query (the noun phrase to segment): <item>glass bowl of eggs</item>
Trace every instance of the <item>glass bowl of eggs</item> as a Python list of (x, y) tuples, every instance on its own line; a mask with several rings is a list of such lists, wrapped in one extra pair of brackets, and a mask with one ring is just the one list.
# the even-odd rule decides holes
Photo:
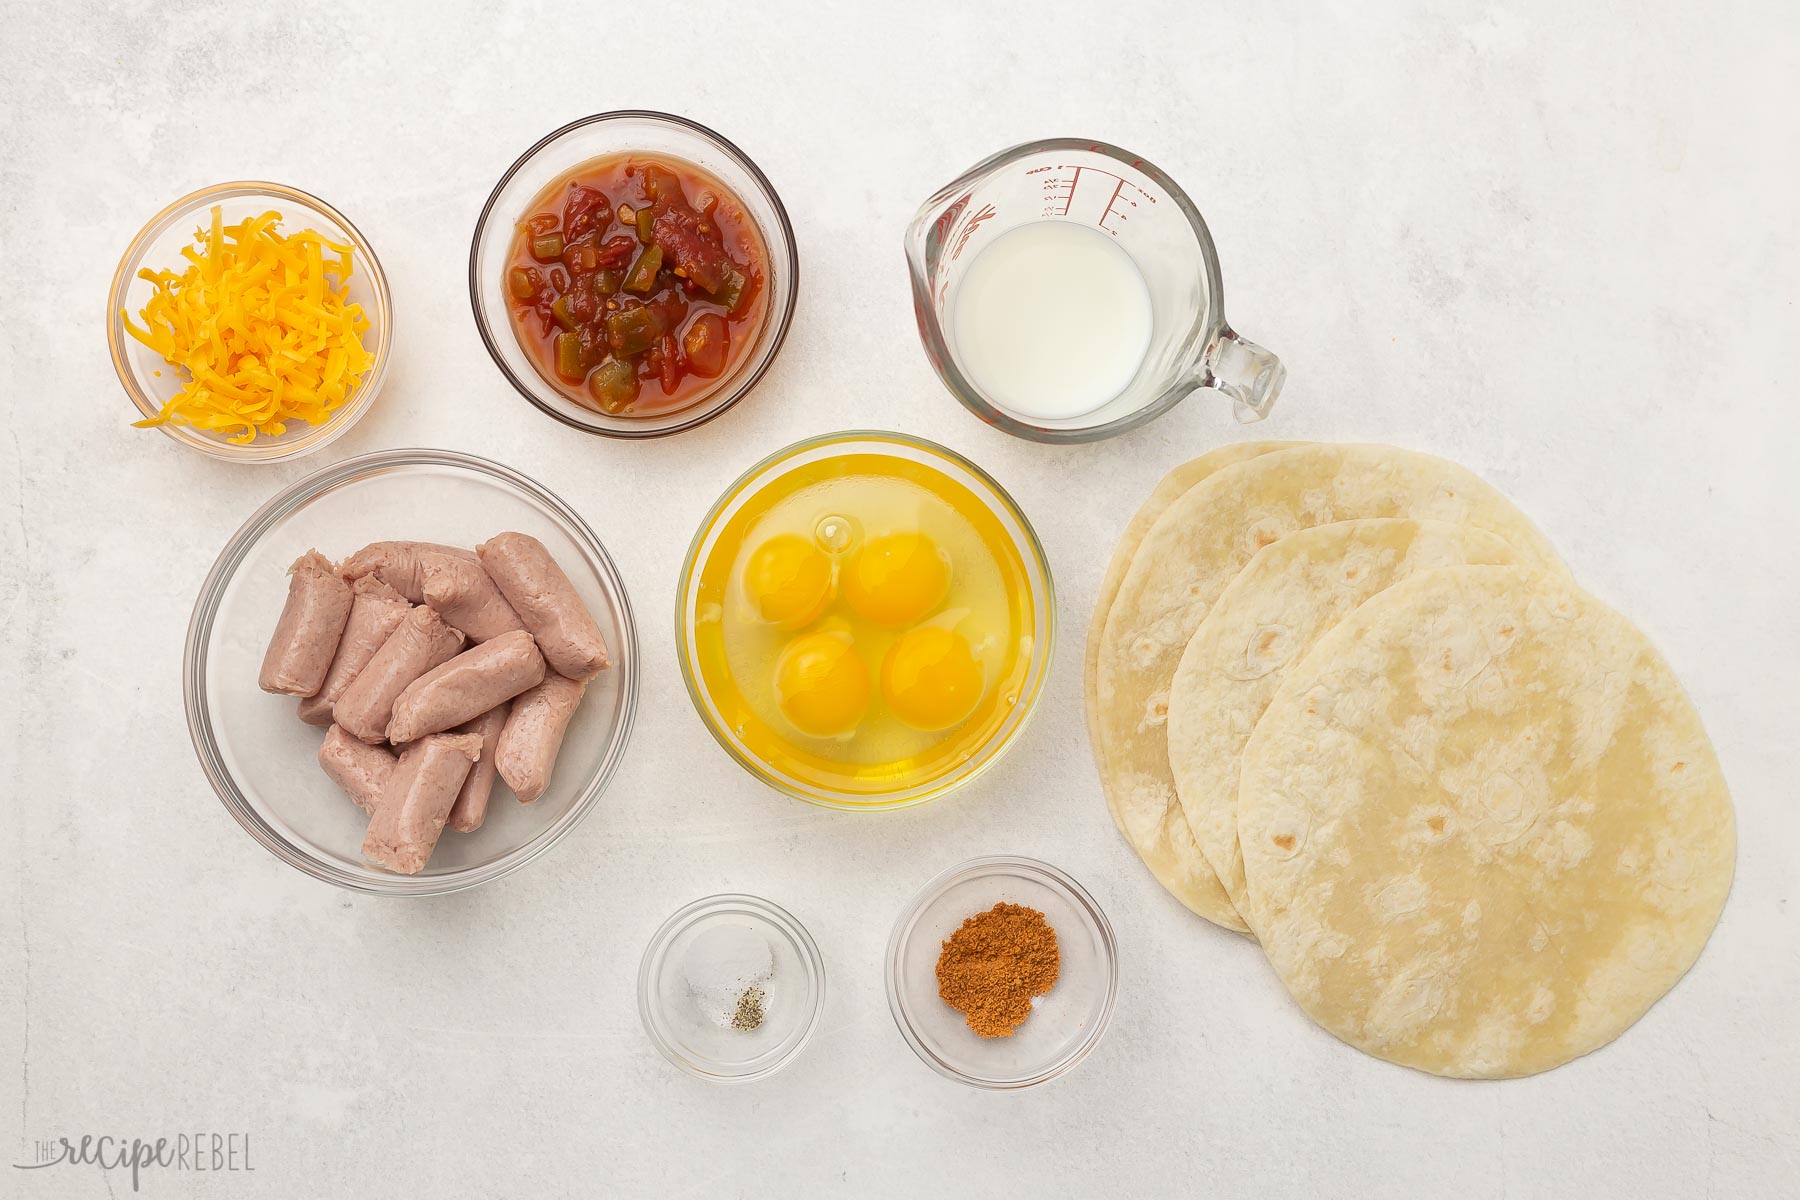
[(732, 484), (708, 512), (689, 549), (676, 594), (676, 639), (683, 676), (696, 709), (714, 738), (750, 773), (780, 791), (821, 806), (855, 810), (900, 808), (937, 798), (976, 777), (1004, 754), (1028, 720), (1041, 691), (1054, 646), (1055, 604), (1049, 565), (1029, 521), (1001, 486), (967, 459), (935, 443), (895, 432), (848, 431), (807, 439), (763, 459)]

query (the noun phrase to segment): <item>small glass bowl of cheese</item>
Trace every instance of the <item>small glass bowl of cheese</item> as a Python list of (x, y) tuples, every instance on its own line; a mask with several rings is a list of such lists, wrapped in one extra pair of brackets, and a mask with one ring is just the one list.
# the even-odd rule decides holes
[(983, 470), (943, 446), (898, 433), (853, 431), (812, 438), (770, 455), (732, 484), (704, 519), (689, 551), (677, 593), (677, 648), (689, 694), (712, 736), (750, 773), (780, 791), (822, 806), (861, 811), (904, 807), (939, 797), (983, 773), (1013, 743), (1034, 709), (1052, 653), (1056, 610), (1049, 566), (1031, 525), (1011, 497)]
[(270, 182), (225, 182), (185, 195), (158, 212), (132, 239), (115, 272), (109, 294), (107, 324), (109, 351), (119, 380), (142, 420), (155, 419), (188, 382), (188, 373), (131, 333), (127, 325), (149, 329), (142, 311), (160, 290), (143, 272), (181, 275), (192, 266), (204, 275), (208, 265), (183, 254), (209, 244), (215, 208), (224, 245), (238, 247), (232, 230), (271, 212), (280, 216), (271, 233), (287, 240), (298, 269), (305, 270), (306, 245), (295, 236), (309, 230), (319, 236), (321, 259), (328, 272), (344, 250), (351, 260), (348, 279), (326, 276), (340, 285), (341, 301), (301, 291), (290, 310), (294, 336), (278, 348), (291, 369), (276, 369), (262, 361), (278, 351), (251, 332), (272, 307), (266, 292), (257, 292), (263, 277), (287, 271), (289, 264), (264, 241), (245, 255), (262, 253), (266, 261), (252, 261), (238, 278), (246, 287), (219, 297), (222, 335), (206, 356), (221, 376), (213, 386), (224, 396), (239, 395), (245, 410), (270, 393), (250, 390), (258, 383), (280, 376), (284, 399), (297, 406), (309, 399), (304, 379), (315, 377), (340, 383), (350, 365), (334, 360), (334, 353), (352, 349), (333, 328), (344, 320), (343, 308), (357, 306), (366, 325), (355, 339), (369, 361), (321, 421), (287, 420), (283, 431), (235, 441), (244, 428), (214, 430), (172, 421), (156, 426), (163, 434), (208, 456), (233, 462), (270, 463), (293, 459), (319, 450), (344, 434), (369, 410), (385, 378), (391, 340), (391, 298), (385, 273), (369, 242), (347, 217), (324, 201), (298, 189)]

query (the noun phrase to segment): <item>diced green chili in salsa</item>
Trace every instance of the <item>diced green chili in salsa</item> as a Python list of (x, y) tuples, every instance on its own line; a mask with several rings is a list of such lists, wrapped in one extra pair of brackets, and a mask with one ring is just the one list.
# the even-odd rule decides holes
[(505, 279), (516, 332), (543, 375), (571, 399), (611, 415), (647, 415), (686, 407), (731, 371), (750, 349), (763, 319), (766, 258), (759, 232), (737, 198), (693, 164), (663, 156), (623, 155), (589, 161), (551, 184), (518, 227)]

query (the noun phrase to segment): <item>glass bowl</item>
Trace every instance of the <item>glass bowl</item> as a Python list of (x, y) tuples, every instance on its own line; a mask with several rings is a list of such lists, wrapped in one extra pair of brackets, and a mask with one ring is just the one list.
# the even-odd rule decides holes
[[(978, 1088), (1005, 1090), (1034, 1086), (1067, 1072), (1095, 1048), (1107, 1029), (1116, 1000), (1118, 970), (1116, 942), (1109, 921), (1092, 897), (1071, 877), (1049, 864), (1023, 857), (994, 856), (975, 859), (945, 871), (926, 884), (901, 913), (889, 941), (886, 982), (890, 1008), (902, 1037), (924, 1062), (944, 1076)], [(1010, 1038), (982, 1038), (937, 993), (936, 966), (944, 941), (969, 917), (1004, 901), (1039, 909), (1058, 936), (1061, 972), (1051, 992), (1034, 1000), (1032, 1013)]]
[[(617, 569), (592, 530), (567, 504), (527, 476), (475, 456), (437, 450), (404, 449), (351, 458), (302, 479), (267, 502), (230, 539), (203, 585), (191, 619), (184, 652), (183, 681), (188, 726), (201, 765), (226, 808), (251, 836), (285, 862), (310, 875), (352, 890), (393, 895), (438, 895), (497, 879), (536, 857), (573, 829), (592, 809), (621, 761), (637, 707), (638, 645), (631, 608)], [(256, 684), (261, 657), (285, 599), (287, 566), (311, 547), (336, 560), (377, 539), (418, 539), (468, 547), (508, 529), (540, 538), (573, 582), (604, 634), (614, 663), (591, 683), (566, 736), (549, 788), (534, 804), (520, 805), (498, 780), (485, 824), (474, 833), (445, 832), (427, 866), (416, 876), (393, 874), (363, 862), (360, 850), (368, 819), (315, 765), (323, 730), (299, 722), (293, 698), (263, 693)]]
[[(483, 209), (474, 232), (469, 261), (469, 290), (477, 328), (498, 369), (519, 393), (540, 410), (572, 427), (613, 438), (644, 438), (675, 434), (710, 420), (745, 396), (771, 366), (791, 324), (796, 298), (798, 262), (793, 231), (784, 206), (766, 176), (737, 146), (703, 125), (672, 114), (632, 110), (595, 114), (557, 129), (526, 151), (500, 178)], [(739, 198), (763, 237), (769, 260), (769, 301), (754, 345), (737, 366), (689, 404), (677, 410), (627, 417), (602, 413), (571, 400), (541, 374), (513, 328), (504, 281), (517, 221), (527, 215), (531, 202), (558, 177), (592, 159), (627, 152), (668, 155), (695, 164), (714, 176)]]
[[(655, 933), (645, 951), (639, 971), (639, 1009), (644, 1028), (658, 1050), (675, 1066), (712, 1083), (741, 1083), (767, 1078), (798, 1056), (821, 1022), (825, 995), (824, 961), (809, 933), (790, 913), (770, 902), (750, 895), (728, 894), (699, 899), (674, 913)], [(759, 933), (769, 944), (774, 965), (767, 985), (764, 1022), (753, 1031), (740, 1031), (718, 1025), (703, 1012), (690, 989), (683, 958), (698, 936), (709, 930), (730, 924)]]
[[(740, 765), (761, 781), (789, 795), (825, 807), (854, 811), (893, 810), (941, 797), (973, 779), (997, 762), (1018, 736), (1034, 710), (1052, 658), (1055, 632), (1055, 595), (1048, 561), (1029, 521), (1004, 488), (972, 462), (941, 445), (909, 435), (882, 431), (845, 431), (803, 440), (762, 459), (736, 480), (707, 513), (695, 535), (682, 568), (676, 596), (676, 641), (680, 666), (692, 702), (709, 732)], [(908, 786), (883, 790), (880, 778), (871, 778), (861, 791), (797, 777), (758, 756), (736, 728), (710, 690), (697, 662), (700, 618), (707, 601), (699, 584), (701, 569), (736, 515), (769, 484), (787, 473), (817, 460), (870, 453), (922, 464), (942, 473), (984, 503), (1007, 535), (1023, 566), (1032, 609), (1029, 662), (1010, 710), (978, 750), (944, 772)]]
[(376, 359), (348, 399), (319, 426), (296, 421), (280, 436), (259, 435), (249, 444), (233, 444), (225, 434), (172, 424), (156, 426), (165, 436), (215, 458), (234, 462), (267, 463), (286, 461), (317, 451), (343, 435), (369, 410), (385, 378), (392, 336), (391, 300), (386, 275), (367, 238), (342, 214), (322, 200), (297, 189), (269, 182), (226, 182), (184, 196), (155, 215), (134, 238), (123, 255), (112, 282), (107, 315), (108, 346), (118, 379), (143, 418), (156, 417), (167, 400), (182, 389), (176, 369), (125, 331), (121, 311), (131, 314), (133, 321), (154, 289), (137, 275), (140, 269), (174, 268), (182, 262), (181, 250), (192, 243), (195, 228), (205, 225), (210, 208), (217, 204), (227, 225), (272, 209), (282, 214), (281, 231), (292, 234), (310, 227), (324, 236), (353, 245), (355, 252), (348, 296), (363, 309), (371, 325), (364, 339)]

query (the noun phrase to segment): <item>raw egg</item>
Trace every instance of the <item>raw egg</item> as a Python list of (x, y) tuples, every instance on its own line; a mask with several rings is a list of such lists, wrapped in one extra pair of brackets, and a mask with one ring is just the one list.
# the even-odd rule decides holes
[(934, 624), (918, 626), (894, 641), (883, 661), (880, 683), (883, 699), (896, 717), (913, 728), (929, 731), (943, 730), (964, 720), (978, 704), (985, 689), (983, 669), (966, 638), (955, 630)]
[(817, 737), (838, 737), (851, 733), (864, 717), (872, 695), (868, 670), (856, 651), (852, 635), (846, 630), (822, 630), (797, 636), (783, 649), (776, 666), (774, 688), (778, 707), (787, 720), (804, 733)]
[(1017, 698), (1035, 669), (1033, 634), (1041, 618), (1032, 573), (1000, 502), (937, 464), (896, 453), (885, 441), (872, 449), (814, 457), (810, 446), (738, 490), (708, 522), (684, 589), (683, 613), (691, 613), (690, 681), (717, 733), (754, 772), (784, 788), (878, 806), (958, 776), (1018, 723)]
[(781, 533), (758, 545), (745, 566), (744, 591), (762, 619), (788, 630), (800, 630), (821, 616), (833, 598), (833, 565), (830, 558), (816, 543), (796, 533)]
[(842, 582), (843, 597), (854, 612), (870, 622), (891, 627), (907, 626), (924, 618), (944, 600), (951, 583), (950, 560), (931, 538), (920, 532), (898, 532), (871, 538), (847, 565)]

